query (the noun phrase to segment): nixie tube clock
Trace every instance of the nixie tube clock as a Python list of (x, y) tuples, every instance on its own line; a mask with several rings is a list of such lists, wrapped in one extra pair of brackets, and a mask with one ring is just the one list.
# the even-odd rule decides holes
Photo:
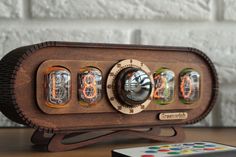
[[(218, 77), (214, 66), (210, 59), (201, 51), (193, 48), (183, 47), (168, 47), (136, 45), (100, 44), (88, 43), (46, 42), (41, 44), (31, 45), (15, 49), (3, 57), (0, 62), (0, 109), (2, 113), (15, 122), (37, 129), (32, 137), (32, 142), (37, 145), (41, 145), (46, 146), (49, 151), (61, 151), (74, 149), (101, 141), (108, 140), (114, 135), (117, 136), (124, 134), (133, 135), (158, 141), (182, 141), (185, 135), (181, 126), (198, 122), (202, 119), (210, 112), (214, 105), (217, 98), (218, 88)], [(78, 135), (80, 136), (105, 130), (110, 132), (101, 136), (95, 137), (75, 143), (66, 144), (62, 142), (65, 139)], [(168, 136), (162, 136), (160, 133), (161, 129), (166, 127), (173, 130), (175, 134)], [(48, 137), (44, 136), (45, 132), (52, 135)]]

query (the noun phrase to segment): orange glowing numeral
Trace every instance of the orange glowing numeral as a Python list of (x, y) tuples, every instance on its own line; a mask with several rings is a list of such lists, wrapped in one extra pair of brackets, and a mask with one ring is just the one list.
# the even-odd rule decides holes
[(181, 102), (185, 104), (190, 104), (198, 100), (200, 96), (200, 74), (196, 71), (190, 68), (185, 68), (187, 69), (182, 70), (180, 74), (179, 94)]
[(80, 69), (80, 72), (78, 76), (78, 83), (79, 81), (78, 88), (78, 96), (80, 101), (80, 105), (87, 107), (89, 107), (95, 105), (102, 97), (102, 74), (100, 70), (96, 68), (92, 67), (85, 67)]
[[(190, 76), (184, 75), (186, 76), (183, 76), (180, 86), (180, 91), (184, 99), (189, 99), (192, 93), (192, 82)], [(188, 89), (188, 90), (185, 89), (189, 88)]]
[(97, 90), (95, 76), (92, 74), (88, 74), (86, 75), (85, 75), (83, 79), (83, 83), (84, 87), (82, 91), (85, 97), (89, 99), (91, 99), (97, 96)]
[(162, 105), (171, 103), (173, 99), (174, 93), (174, 80), (175, 76), (174, 72), (166, 68), (159, 68), (154, 74), (153, 79), (154, 77), (154, 82), (155, 84), (153, 97), (156, 101), (155, 102)]

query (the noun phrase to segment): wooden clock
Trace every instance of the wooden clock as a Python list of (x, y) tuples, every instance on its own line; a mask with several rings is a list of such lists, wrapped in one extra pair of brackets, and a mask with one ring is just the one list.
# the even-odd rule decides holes
[[(34, 144), (39, 145), (45, 145), (49, 151), (61, 151), (74, 149), (124, 134), (146, 138), (158, 141), (177, 141), (183, 139), (184, 133), (181, 127), (183, 125), (195, 123), (204, 118), (211, 110), (215, 103), (218, 91), (218, 80), (216, 71), (212, 62), (204, 53), (194, 48), (182, 47), (166, 47), (135, 45), (102, 44), (86, 43), (52, 42), (47, 42), (15, 49), (3, 57), (0, 62), (0, 111), (10, 119), (16, 122), (37, 129), (31, 139)], [(75, 143), (67, 144), (63, 144), (61, 140), (78, 135), (82, 135), (101, 130), (108, 130), (112, 131), (107, 134)], [(174, 135), (168, 137), (160, 135), (160, 129), (165, 127), (174, 129)], [(49, 133), (52, 137), (46, 137), (44, 133)], [(150, 128), (147, 130), (140, 130), (136, 128)]]

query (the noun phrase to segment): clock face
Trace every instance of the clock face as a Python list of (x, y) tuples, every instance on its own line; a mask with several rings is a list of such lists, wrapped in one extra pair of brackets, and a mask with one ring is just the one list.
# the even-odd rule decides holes
[(111, 70), (108, 76), (107, 83), (107, 94), (110, 101), (114, 108), (123, 113), (128, 114), (135, 114), (140, 112), (146, 108), (151, 101), (152, 100), (153, 90), (153, 79), (150, 71), (148, 67), (140, 61), (132, 59), (128, 59), (120, 62), (115, 65)]
[[(114, 112), (120, 112), (124, 114), (136, 114), (142, 112), (143, 110), (150, 111), (174, 110), (179, 109), (192, 109), (199, 105), (201, 82), (200, 73), (198, 73), (199, 69), (194, 69), (198, 66), (191, 66), (187, 68), (185, 66), (179, 67), (177, 71), (173, 66), (169, 66), (170, 63), (163, 64), (156, 62), (147, 62), (148, 66), (142, 62), (134, 59), (128, 59), (118, 62), (109, 61), (103, 62), (83, 61), (71, 60), (67, 61), (57, 60), (50, 60), (43, 63), (37, 84), (44, 85), (39, 92), (39, 98), (43, 98), (41, 102), (39, 99), (39, 105), (47, 114), (60, 114), (105, 112), (109, 113)], [(107, 98), (103, 96), (107, 94)]]
[[(178, 71), (178, 80), (175, 76), (176, 72), (172, 70), (172, 68), (161, 67), (154, 71), (151, 65), (153, 73), (149, 69), (143, 62), (133, 59), (126, 59), (114, 64), (109, 64), (113, 67), (105, 72), (100, 69), (101, 65), (96, 65), (92, 63), (84, 62), (70, 61), (71, 65), (64, 66), (57, 63), (63, 61), (50, 61), (45, 63), (50, 63), (51, 65), (45, 67), (43, 71), (42, 80), (45, 88), (43, 92), (44, 102), (44, 109), (48, 110), (51, 113), (60, 113), (61, 110), (47, 109), (50, 108), (66, 108), (61, 113), (86, 113), (91, 111), (114, 112), (118, 111), (125, 114), (135, 114), (145, 110), (150, 103), (151, 103), (150, 107), (146, 110), (156, 110), (163, 109), (163, 105), (166, 105), (166, 108), (171, 109), (180, 108), (178, 109), (195, 107), (200, 97), (200, 74), (192, 68), (183, 68)], [(106, 86), (104, 91), (104, 78), (106, 78)], [(108, 99), (104, 99), (103, 94), (107, 94)], [(109, 101), (107, 106), (102, 106), (108, 101)], [(74, 70), (69, 66), (74, 65)], [(178, 88), (175, 87), (177, 82)], [(114, 108), (114, 109), (110, 107), (111, 104)]]

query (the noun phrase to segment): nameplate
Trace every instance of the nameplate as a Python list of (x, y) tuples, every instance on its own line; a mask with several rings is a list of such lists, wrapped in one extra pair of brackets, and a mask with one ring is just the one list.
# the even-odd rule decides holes
[(180, 120), (187, 119), (188, 115), (188, 113), (184, 112), (176, 112), (174, 113), (160, 113), (159, 116), (159, 120)]

